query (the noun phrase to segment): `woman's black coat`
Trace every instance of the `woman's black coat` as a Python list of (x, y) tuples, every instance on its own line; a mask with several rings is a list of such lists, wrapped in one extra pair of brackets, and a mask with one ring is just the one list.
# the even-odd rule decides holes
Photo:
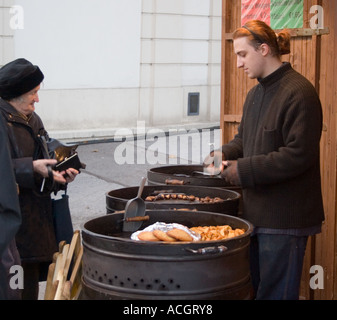
[(46, 185), (47, 191), (40, 192), (43, 178), (33, 172), (33, 160), (44, 158), (41, 145), (39, 142), (39, 136), (45, 136), (48, 140), (48, 136), (40, 117), (34, 112), (30, 118), (26, 119), (21, 115), (8, 103), (0, 98), (0, 109), (7, 125), (7, 129), (16, 181), (19, 187), (19, 197), (22, 219), (22, 223), (16, 237), (17, 246), (20, 254), (21, 260), (27, 262), (50, 262), (53, 254), (57, 251), (57, 245), (53, 226), (52, 209), (50, 190), (48, 192), (48, 182)]

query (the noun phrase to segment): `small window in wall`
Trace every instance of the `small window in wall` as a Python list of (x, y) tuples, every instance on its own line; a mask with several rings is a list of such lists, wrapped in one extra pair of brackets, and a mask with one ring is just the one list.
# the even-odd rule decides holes
[(188, 96), (188, 116), (200, 115), (199, 114), (199, 109), (200, 93), (189, 93)]

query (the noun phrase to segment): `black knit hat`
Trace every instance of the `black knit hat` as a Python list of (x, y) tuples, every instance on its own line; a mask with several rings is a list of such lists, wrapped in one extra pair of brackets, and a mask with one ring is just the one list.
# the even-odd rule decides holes
[(10, 100), (30, 91), (39, 85), (43, 81), (44, 77), (38, 66), (35, 66), (30, 62), (23, 58), (19, 58), (3, 66), (0, 70), (0, 97), (5, 100)]

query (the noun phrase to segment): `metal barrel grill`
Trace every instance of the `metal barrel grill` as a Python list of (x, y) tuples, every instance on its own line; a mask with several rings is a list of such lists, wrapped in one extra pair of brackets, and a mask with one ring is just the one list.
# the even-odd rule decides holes
[(239, 187), (232, 186), (219, 176), (213, 176), (202, 174), (204, 169), (203, 165), (172, 165), (170, 166), (163, 166), (152, 168), (147, 171), (147, 177), (149, 185), (191, 185), (198, 186), (213, 187), (224, 188), (232, 190), (239, 190)]
[(242, 300), (251, 298), (251, 287), (249, 265), (249, 250), (250, 236), (253, 227), (250, 223), (237, 217), (210, 212), (194, 211), (187, 211), (147, 210), (146, 214), (150, 217), (149, 221), (145, 222), (142, 228), (157, 222), (173, 223), (179, 223), (188, 227), (216, 225), (229, 225), (233, 228), (241, 228), (245, 230), (244, 234), (234, 238), (218, 241), (201, 241), (174, 243), (152, 242), (130, 240), (131, 233), (122, 232), (123, 213), (118, 213), (107, 215), (88, 221), (82, 230), (83, 256), (82, 299), (115, 300), (123, 299), (138, 300), (160, 299), (165, 300), (184, 300), (188, 299), (215, 300)]
[(241, 215), (243, 208), (242, 195), (242, 191), (241, 187), (237, 186), (233, 186), (229, 184), (223, 179), (219, 176), (213, 176), (202, 174), (204, 170), (203, 165), (172, 165), (168, 166), (162, 166), (149, 169), (147, 172), (148, 185), (173, 185), (194, 186), (209, 187), (222, 188), (233, 191), (238, 192), (241, 196), (239, 202), (238, 214)]
[[(181, 210), (185, 209), (190, 211), (194, 210), (210, 212), (215, 212), (237, 216), (240, 198), (241, 197), (239, 193), (233, 190), (218, 188), (191, 186), (187, 186), (172, 185), (170, 186), (160, 185), (154, 186), (145, 186), (142, 195), (142, 199), (146, 199), (148, 196), (164, 194), (182, 194), (190, 196), (191, 195), (201, 198), (208, 197), (212, 199), (219, 198), (224, 201), (212, 202), (206, 202), (174, 199), (154, 201), (145, 201), (147, 210), (155, 210), (166, 209), (171, 210), (176, 209)], [(124, 210), (128, 200), (136, 197), (138, 191), (138, 187), (130, 187), (128, 188), (116, 189), (106, 193), (106, 205), (107, 213), (112, 213)]]

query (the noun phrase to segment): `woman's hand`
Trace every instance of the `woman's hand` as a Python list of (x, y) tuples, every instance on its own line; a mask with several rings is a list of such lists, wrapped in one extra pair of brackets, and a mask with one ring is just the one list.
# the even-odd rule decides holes
[(33, 171), (41, 175), (42, 177), (47, 178), (49, 177), (48, 166), (54, 166), (57, 162), (56, 160), (52, 159), (39, 159), (33, 161)]
[[(40, 175), (45, 178), (49, 178), (49, 171), (48, 166), (53, 166), (58, 162), (54, 159), (39, 159), (33, 161), (33, 170)], [(63, 184), (67, 183), (66, 179), (64, 178), (62, 174), (56, 171), (52, 170), (53, 177), (54, 181), (58, 183)]]
[(59, 172), (60, 171), (54, 171), (53, 169), (54, 180), (59, 183), (63, 184), (72, 182), (79, 173), (79, 171), (73, 168), (72, 168), (67, 169), (67, 170)]
[(70, 168), (65, 171), (66, 177), (66, 182), (69, 183), (73, 181), (74, 181), (74, 180), (79, 173), (79, 171), (73, 168)]
[[(57, 162), (56, 160), (52, 159), (39, 159), (33, 161), (33, 171), (41, 175), (42, 177), (47, 178), (49, 177), (49, 171), (48, 166), (54, 166)], [(71, 168), (64, 171), (60, 172), (53, 170), (52, 171), (53, 177), (55, 182), (62, 184), (65, 184), (73, 181), (78, 173), (80, 173), (75, 169)], [(65, 177), (66, 173), (68, 175)]]

